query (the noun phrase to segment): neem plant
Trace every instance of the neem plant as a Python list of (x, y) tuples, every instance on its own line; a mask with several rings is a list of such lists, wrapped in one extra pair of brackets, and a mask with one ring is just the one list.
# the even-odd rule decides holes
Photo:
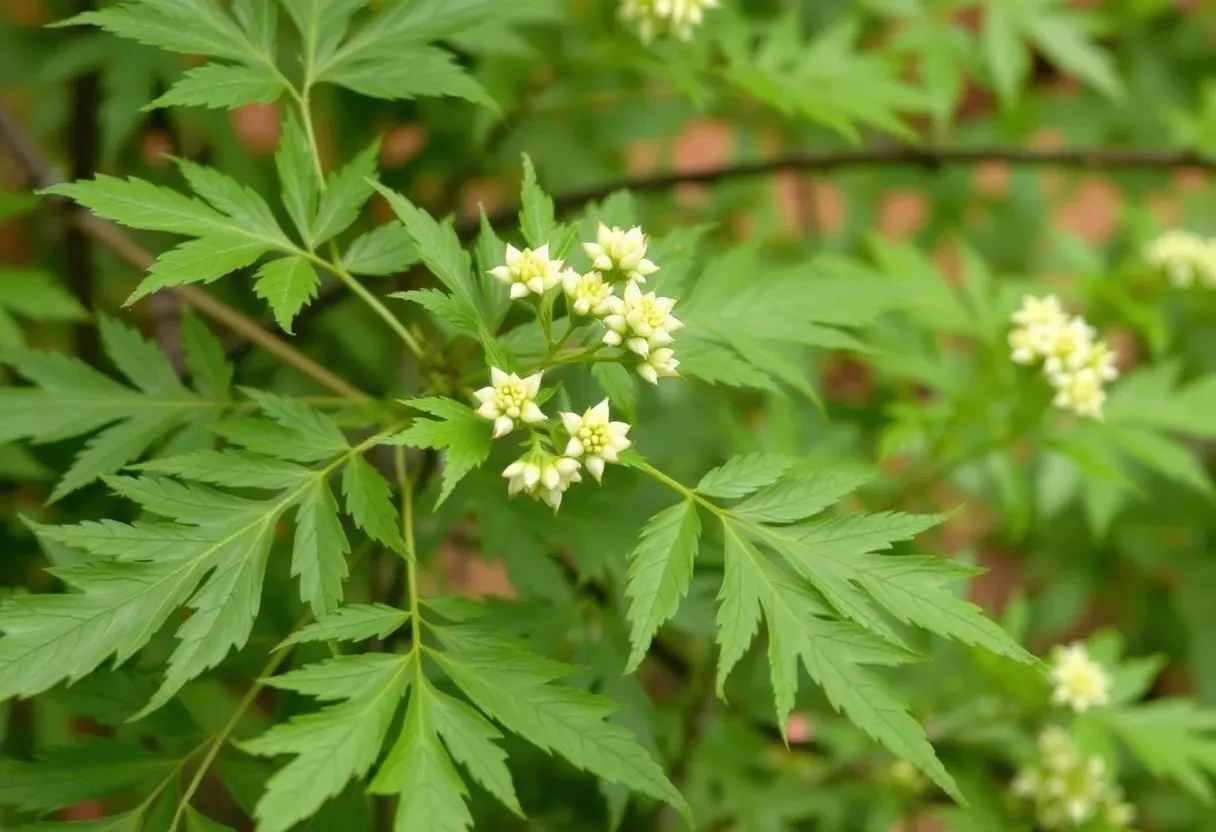
[[(956, 289), (915, 248), (875, 239), (861, 256), (776, 251), (676, 217), (652, 225), (628, 190), (555, 203), (524, 154), (518, 216), (482, 213), (475, 225), (437, 217), (379, 179), (380, 140), (333, 166), (314, 110), (336, 90), (382, 100), (452, 99), (433, 112), (439, 133), (481, 123), (467, 102), (492, 110), (542, 57), (521, 31), (536, 26), (569, 57), (668, 82), (695, 101), (739, 95), (854, 136), (862, 126), (910, 136), (902, 113), (944, 111), (896, 77), (894, 64), (862, 52), (848, 26), (806, 43), (793, 19), (748, 18), (737, 3), (624, 0), (617, 9), (503, 0), (123, 0), (66, 20), (165, 51), (204, 56), (149, 107), (221, 109), (276, 102), (284, 111), (270, 188), (177, 153), (174, 184), (103, 174), (43, 189), (88, 211), (85, 227), (173, 234), (125, 305), (173, 293), (248, 336), (250, 321), (207, 294), (243, 279), (289, 336), (309, 306), (332, 305), (342, 292), (365, 309), (346, 320), (383, 325), (391, 370), (370, 395), (281, 338), (253, 329), (255, 340), (301, 377), (233, 364), (222, 341), (192, 314), (182, 322), (180, 363), (113, 312), (96, 315), (104, 363), (8, 341), (0, 357), (25, 383), (0, 390), (0, 440), (39, 443), (85, 438), (49, 497), (54, 504), (97, 491), (77, 523), (24, 518), (52, 562), (53, 583), (0, 604), (0, 696), (91, 720), (92, 735), (62, 738), (0, 765), (0, 803), (44, 831), (60, 809), (103, 798), (106, 817), (63, 828), (94, 830), (332, 829), (444, 832), (514, 828), (877, 829), (929, 807), (960, 829), (1128, 829), (1138, 814), (1117, 778), (1127, 752), (1149, 772), (1209, 798), (1213, 716), (1187, 700), (1140, 701), (1160, 664), (1124, 660), (1114, 635), (1062, 649), (1047, 666), (1028, 651), (1025, 602), (996, 623), (958, 592), (979, 570), (965, 560), (910, 553), (907, 543), (949, 518), (902, 511), (903, 500), (959, 472), (1005, 471), (1025, 448), (1083, 466), (1073, 477), (1090, 522), (1107, 529), (1130, 499), (1132, 464), (1210, 493), (1200, 461), (1174, 435), (1211, 436), (1212, 376), (1182, 387), (1168, 361), (1119, 377), (1114, 351), (1093, 326), (1037, 285), (1002, 286), (970, 248)], [(919, 454), (912, 470), (883, 475), (862, 455), (801, 443), (746, 442), (745, 408), (822, 419), (809, 355), (847, 351), (892, 383), (876, 452)], [(991, 81), (1003, 97), (1017, 91), (1028, 41), (1107, 94), (1120, 84), (1072, 15), (1044, 2), (1036, 13), (990, 12)], [(435, 586), (433, 563), (456, 544), (504, 561), (516, 598), (479, 601)], [(81, 319), (84, 311), (43, 278), (26, 276), (1, 310), (37, 320)], [(1181, 287), (1211, 275), (1203, 239), (1173, 235), (1144, 253)], [(799, 767), (772, 763), (771, 748), (803, 742), (810, 713), (823, 759)], [(364, 224), (381, 197), (393, 219)], [(661, 679), (675, 676), (676, 702), (663, 701)], [(942, 336), (963, 344), (945, 356)]]

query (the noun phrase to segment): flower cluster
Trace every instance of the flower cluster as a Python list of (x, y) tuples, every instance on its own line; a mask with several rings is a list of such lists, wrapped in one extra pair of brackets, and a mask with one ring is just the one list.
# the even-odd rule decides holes
[(1118, 377), (1113, 350), (1103, 341), (1096, 339), (1096, 331), (1079, 316), (1068, 317), (1056, 296), (1026, 297), (1012, 319), (1015, 326), (1008, 336), (1014, 362), (1027, 365), (1043, 360), (1044, 374), (1056, 392), (1054, 406), (1074, 411), (1079, 415), (1100, 418), (1106, 397), (1105, 384)]
[[(498, 368), (491, 368), (491, 384), (476, 391), (473, 395), (479, 403), (477, 414), (494, 422), (494, 437), (499, 438), (515, 430), (517, 422), (532, 429), (531, 448), (502, 472), (508, 480), (508, 494), (513, 497), (521, 492), (545, 502), (555, 510), (559, 508), (564, 494), (571, 484), (582, 482), (581, 471), (584, 467), (598, 482), (601, 478), (606, 464), (618, 462), (619, 454), (632, 445), (628, 437), (630, 424), (610, 420), (609, 402), (605, 399), (580, 415), (572, 412), (559, 412), (560, 421), (568, 436), (563, 452), (559, 455), (552, 450), (556, 443), (555, 426), (541, 410), (536, 400), (540, 393), (543, 374), (538, 373), (522, 378), (516, 374), (509, 374)], [(542, 422), (548, 436), (537, 431)]]
[(1210, 240), (1192, 232), (1181, 230), (1171, 230), (1162, 234), (1144, 248), (1144, 257), (1149, 264), (1165, 271), (1171, 282), (1178, 287), (1189, 287), (1198, 279), (1211, 288), (1216, 288), (1216, 240)]
[(1012, 784), (1013, 794), (1033, 802), (1038, 825), (1046, 829), (1062, 829), (1083, 827), (1096, 821), (1109, 829), (1128, 829), (1135, 817), (1134, 807), (1123, 799), (1123, 791), (1112, 779), (1104, 761), (1096, 756), (1087, 757), (1082, 754), (1069, 734), (1060, 727), (1054, 726), (1043, 730), (1038, 739), (1038, 758), (1033, 764), (1020, 770)]
[(1079, 713), (1086, 712), (1090, 707), (1109, 705), (1112, 679), (1100, 664), (1091, 658), (1083, 644), (1077, 643), (1063, 647), (1057, 647), (1053, 654), (1050, 675), (1053, 686), (1052, 700), (1055, 704), (1064, 705)]
[(618, 10), (621, 19), (635, 26), (639, 37), (644, 43), (648, 43), (656, 37), (670, 33), (684, 40), (690, 40), (695, 28), (702, 22), (705, 10), (719, 6), (719, 0), (623, 0)]

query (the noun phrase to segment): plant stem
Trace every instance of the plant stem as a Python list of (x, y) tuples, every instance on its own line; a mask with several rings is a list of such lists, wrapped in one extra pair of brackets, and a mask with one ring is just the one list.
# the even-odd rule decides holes
[(332, 273), (363, 301), (383, 320), (389, 325), (415, 357), (421, 357), (423, 349), (420, 343), (398, 318), (386, 307), (384, 303), (354, 277), (350, 272), (340, 265), (340, 257), (336, 247), (331, 244), (331, 262), (312, 254), (308, 255), (311, 260)]
[(394, 458), (398, 481), (401, 492), (402, 533), (406, 548), (407, 586), (407, 603), (410, 616), (411, 643), (415, 664), (416, 683), (419, 689), (424, 682), (421, 658), (423, 648), (421, 636), (421, 620), (418, 586), (418, 570), (416, 544), (414, 534), (413, 505), (413, 488), (409, 477), (404, 446), (396, 446)]

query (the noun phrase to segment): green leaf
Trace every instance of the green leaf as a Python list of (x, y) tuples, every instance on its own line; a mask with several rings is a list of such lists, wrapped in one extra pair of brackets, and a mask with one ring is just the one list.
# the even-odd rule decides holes
[(438, 727), (436, 709), (439, 694), (424, 683), (414, 688), (400, 735), (368, 789), (374, 794), (400, 794), (395, 829), (405, 832), (465, 832), (471, 828), (473, 821), (465, 802), (467, 791), (436, 733)]
[(409, 620), (409, 613), (386, 605), (377, 604), (353, 604), (337, 608), (331, 612), (318, 618), (315, 622), (293, 633), (281, 643), (277, 649), (281, 649), (294, 644), (330, 640), (357, 642), (373, 638), (383, 638), (399, 629)]
[(35, 321), (79, 321), (86, 316), (86, 312), (69, 292), (64, 289), (50, 274), (37, 270), (0, 268), (0, 347), (20, 346), (21, 342), (20, 332), (9, 316), (13, 315)]
[[(255, 811), (259, 830), (266, 832), (286, 832), (299, 821), (312, 815), (328, 799), (336, 796), (349, 781), (366, 775), (379, 754), (381, 745), (409, 681), (408, 672), (418, 657), (382, 655), (387, 659), (377, 675), (357, 674), (361, 682), (358, 691), (340, 703), (275, 726), (261, 736), (241, 744), (246, 752), (259, 756), (294, 755), (292, 760), (272, 775)], [(365, 663), (366, 656), (351, 656), (327, 661), (335, 685), (342, 685), (343, 674), (335, 671), (345, 665), (353, 670)]]
[(314, 246), (311, 229), (314, 218), (320, 185), (311, 147), (298, 115), (290, 109), (284, 119), (281, 137), (275, 160), (284, 206), (295, 227), (307, 245)]
[(1131, 709), (1112, 710), (1099, 716), (1127, 745), (1130, 750), (1152, 774), (1172, 780), (1206, 803), (1213, 803), (1213, 793), (1209, 777), (1216, 776), (1216, 711), (1201, 708), (1193, 701), (1186, 699), (1167, 699), (1143, 704)]
[(733, 458), (723, 465), (706, 473), (696, 487), (697, 491), (706, 496), (728, 499), (741, 498), (780, 479), (791, 467), (791, 459), (782, 455), (767, 453), (757, 453)]
[(244, 60), (256, 57), (257, 51), (242, 31), (214, 0), (193, 0), (187, 3), (167, 3), (156, 0), (130, 0), (124, 3), (96, 11), (85, 12), (56, 25), (94, 25), (118, 36), (172, 52), (206, 55), (235, 60)]
[(632, 647), (625, 672), (633, 672), (645, 656), (654, 635), (662, 624), (674, 615), (682, 598), (687, 592), (699, 543), (701, 526), (696, 504), (691, 498), (656, 514), (645, 524), (636, 547), (630, 553), (626, 595), (630, 598), (629, 615)]
[(599, 387), (610, 401), (613, 407), (619, 410), (631, 421), (635, 421), (638, 396), (636, 377), (618, 363), (601, 363), (591, 364), (591, 373)]
[(174, 161), (192, 189), (201, 197), (228, 217), (235, 227), (255, 233), (264, 239), (274, 240), (280, 244), (289, 244), (268, 204), (257, 192), (233, 178), (213, 168), (197, 164), (184, 159), (175, 158)]
[(688, 806), (660, 767), (637, 742), (631, 732), (605, 720), (616, 710), (608, 699), (553, 682), (569, 672), (568, 667), (523, 652), (489, 649), (442, 653), (436, 657), (446, 673), (483, 713), (543, 750), (552, 749), (576, 766), (610, 782), (619, 783), (669, 803), (687, 816)]
[(317, 479), (301, 497), (297, 510), (291, 572), (300, 579), (300, 598), (310, 605), (314, 615), (321, 616), (334, 610), (342, 598), (342, 583), (349, 573), (346, 557), (350, 552), (350, 547), (339, 516), (339, 509), (329, 484), (323, 479)]
[(57, 185), (42, 191), (71, 199), (102, 217), (132, 228), (201, 237), (210, 232), (234, 232), (241, 234), (242, 230), (233, 228), (228, 218), (202, 201), (133, 177), (124, 179), (99, 174), (95, 179)]
[(137, 466), (141, 470), (163, 475), (179, 476), (209, 484), (237, 488), (283, 489), (299, 483), (313, 474), (312, 470), (290, 462), (234, 449), (227, 449), (223, 451), (203, 450), (150, 461)]
[(758, 600), (768, 624), (770, 662), (779, 725), (784, 726), (795, 701), (799, 661), (836, 710), (844, 713), (854, 724), (897, 756), (913, 764), (959, 802), (965, 803), (953, 780), (937, 758), (921, 726), (910, 716), (908, 705), (865, 665), (894, 665), (908, 661), (912, 655), (877, 638), (851, 623), (823, 619), (828, 610), (812, 595), (774, 567), (756, 548), (747, 543), (741, 529), (732, 521), (726, 521), (726, 536), (734, 539), (736, 566), (743, 574), (737, 581), (746, 585), (748, 593)]
[(994, 88), (1001, 102), (1007, 106), (1015, 101), (1030, 70), (1030, 54), (1022, 39), (1022, 34), (1016, 22), (1004, 11), (992, 3), (987, 3), (985, 10), (981, 39), (985, 61), (991, 74)]
[(141, 299), (162, 289), (201, 282), (210, 283), (235, 271), (249, 266), (271, 249), (260, 240), (252, 240), (241, 234), (219, 232), (197, 239), (188, 241), (158, 256), (148, 271), (148, 275), (123, 304), (129, 306)]
[(1112, 390), (1104, 411), (1104, 418), (1109, 425), (1148, 428), (1186, 434), (1208, 439), (1216, 438), (1216, 427), (1209, 415), (1216, 410), (1216, 373), (1210, 373), (1179, 385), (1180, 365), (1174, 361), (1165, 361), (1141, 367), (1121, 378)]
[(86, 737), (77, 740), (76, 744), (46, 751), (33, 763), (0, 759), (0, 805), (12, 806), (23, 812), (43, 812), (60, 809), (113, 794), (150, 789), (176, 769), (179, 761), (138, 746), (112, 740)]
[(524, 174), (521, 194), (520, 226), (529, 247), (535, 249), (548, 244), (557, 224), (553, 200), (542, 190), (537, 180), (535, 169), (530, 158), (525, 154), (523, 158)]
[(366, 6), (366, 0), (281, 0), (302, 36), (306, 54), (311, 49), (311, 55), (305, 54), (305, 59), (311, 58), (311, 65), (318, 66), (327, 62), (347, 32), (351, 17)]
[(360, 211), (374, 192), (372, 183), (377, 171), (377, 164), (380, 152), (380, 142), (378, 138), (340, 172), (331, 175), (320, 199), (315, 217), (311, 225), (311, 237), (315, 245), (320, 245), (348, 228), (358, 217)]
[(472, 408), (450, 399), (433, 397), (406, 401), (410, 407), (438, 417), (437, 419), (418, 418), (404, 431), (390, 438), (386, 443), (441, 450), (445, 450), (442, 489), (436, 505), (448, 498), (457, 484), (470, 472), (481, 465), (490, 456), (491, 444), (489, 422), (475, 413)]
[(1124, 94), (1124, 88), (1116, 72), (1111, 56), (1095, 44), (1082, 29), (1079, 17), (1065, 14), (1049, 15), (1035, 14), (1029, 16), (1027, 23), (1029, 37), (1047, 56), (1051, 61), (1067, 72), (1073, 74), (1112, 100), (1120, 100)]
[(329, 417), (296, 399), (250, 388), (241, 389), (250, 398), (269, 416), (285, 428), (298, 434), (309, 447), (297, 449), (297, 453), (281, 453), (279, 448), (259, 451), (256, 446), (253, 450), (288, 459), (306, 461), (325, 459), (349, 450), (350, 446), (338, 425)]
[(802, 478), (789, 479), (769, 486), (749, 497), (731, 509), (731, 514), (740, 519), (762, 523), (789, 523), (804, 519), (815, 514), (836, 503), (859, 488), (872, 478), (868, 475), (849, 472), (836, 472)]
[(524, 815), (517, 798), (511, 776), (505, 763), (506, 755), (497, 743), (503, 736), (476, 711), (464, 703), (437, 691), (431, 691), (435, 729), (453, 758), (467, 769), (478, 783), (521, 819)]
[(319, 79), (344, 87), (365, 96), (390, 100), (409, 100), (424, 97), (449, 97), (463, 99), (497, 111), (498, 105), (481, 84), (475, 80), (457, 63), (454, 55), (442, 49), (424, 46), (409, 46), (391, 55), (370, 57), (357, 61), (346, 61), (340, 67), (328, 69)]
[(399, 514), (393, 502), (391, 489), (381, 474), (361, 457), (356, 457), (347, 464), (343, 473), (342, 486), (347, 508), (357, 525), (371, 537), (399, 553), (405, 554), (406, 549), (401, 530)]
[(442, 320), (450, 324), (459, 331), (477, 338), (481, 335), (480, 323), (477, 318), (475, 312), (456, 298), (437, 289), (417, 289), (404, 292), (390, 293), (391, 297), (418, 304)]
[(395, 221), (378, 227), (355, 239), (345, 252), (342, 263), (347, 270), (355, 274), (385, 276), (404, 271), (420, 259), (402, 223)]
[(186, 827), (186, 832), (234, 832), (231, 828), (211, 819), (197, 811), (191, 807), (187, 806), (185, 815)]
[(258, 270), (254, 293), (269, 303), (278, 324), (288, 333), (292, 332), (292, 322), (302, 308), (316, 298), (320, 280), (312, 263), (303, 256), (292, 256), (269, 261)]
[(761, 556), (747, 540), (738, 534), (727, 534), (725, 538), (723, 583), (717, 596), (717, 642), (720, 650), (716, 678), (716, 692), (722, 698), (726, 680), (734, 667), (747, 651), (757, 632), (761, 616), (759, 591), (750, 562)]
[(283, 83), (264, 65), (234, 66), (211, 63), (191, 69), (165, 93), (143, 108), (148, 110), (188, 106), (199, 106), (218, 109), (233, 109), (250, 104), (268, 104), (277, 100), (284, 91)]
[(190, 371), (194, 385), (203, 396), (218, 401), (228, 401), (234, 376), (234, 368), (227, 360), (222, 344), (194, 314), (183, 314), (183, 347), (187, 366)]

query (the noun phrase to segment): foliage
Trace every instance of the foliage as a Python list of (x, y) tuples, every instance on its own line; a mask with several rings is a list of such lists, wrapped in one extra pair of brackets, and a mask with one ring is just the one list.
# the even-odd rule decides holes
[[(1213, 12), (1129, 1), (1083, 10), (1061, 0), (823, 3), (492, 0), (107, 0), (39, 4), (46, 28), (0, 19), (0, 83), (16, 73), (34, 102), (26, 127), (0, 119), (0, 135), (38, 197), (0, 191), (0, 220), (27, 231), (34, 250), (0, 269), (0, 505), (6, 561), (0, 604), (0, 826), (25, 829), (188, 830), (747, 829), (882, 829), (928, 817), (956, 830), (1088, 829), (1198, 829), (1211, 821), (1216, 757), (1216, 671), (1207, 646), (1216, 360), (1210, 343), (1216, 258), (1201, 200), (1187, 201), (1171, 174), (1183, 161), (1212, 169), (1211, 90), (1201, 73)], [(1109, 189), (1118, 211), (1096, 236), (1056, 220), (1073, 187)], [(682, 142), (689, 126), (728, 130), (734, 157), (690, 171)], [(65, 134), (72, 180), (56, 182), (35, 156)], [(893, 193), (914, 194), (918, 215), (910, 234), (884, 220)], [(503, 594), (463, 582), (468, 563), (495, 571)], [(1187, 230), (1173, 233), (1146, 205), (1168, 197)], [(1005, 165), (1000, 187), (967, 173), (974, 161)], [(635, 176), (647, 145), (675, 172)], [(989, 604), (981, 577), (994, 564), (1008, 598)], [(1066, 151), (1037, 151), (1044, 128), (1067, 136)], [(259, 148), (247, 125), (268, 117), (274, 144)], [(1048, 162), (1085, 167), (1087, 178), (1033, 169)]]

